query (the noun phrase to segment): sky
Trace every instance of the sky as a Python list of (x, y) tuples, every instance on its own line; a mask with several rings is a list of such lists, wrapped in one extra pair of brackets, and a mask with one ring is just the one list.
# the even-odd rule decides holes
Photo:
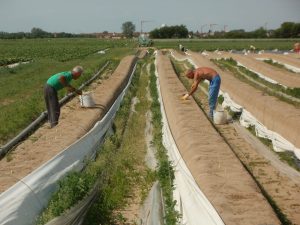
[(109, 31), (110, 32), (121, 32), (122, 24), (127, 21), (131, 21), (136, 27), (136, 31), (141, 31), (141, 21), (148, 21), (143, 23), (143, 31), (147, 32), (160, 27), (164, 24), (168, 26), (184, 24), (190, 30), (207, 32), (211, 27), (213, 31), (223, 30), (226, 25), (226, 31), (238, 29), (243, 29), (247, 31), (252, 31), (261, 27), (269, 29), (278, 29), (283, 22), (291, 22), (300, 23), (300, 0), (150, 0), (73, 0), (0, 0), (0, 31), (11, 32), (29, 32), (33, 27), (37, 27), (49, 32), (85, 33)]

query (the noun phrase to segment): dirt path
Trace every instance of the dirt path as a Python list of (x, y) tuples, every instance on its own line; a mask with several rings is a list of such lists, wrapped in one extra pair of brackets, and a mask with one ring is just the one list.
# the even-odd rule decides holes
[(273, 66), (261, 61), (257, 60), (254, 58), (250, 56), (246, 55), (235, 54), (226, 52), (222, 52), (221, 55), (214, 53), (209, 53), (208, 59), (209, 58), (214, 58), (212, 59), (221, 58), (232, 58), (236, 61), (240, 63), (244, 66), (251, 70), (270, 78), (287, 87), (300, 87), (300, 77), (299, 75), (277, 67)]
[(167, 56), (158, 55), (158, 70), (163, 100), (170, 128), (183, 159), (189, 168), (200, 188), (216, 209), (226, 224), (280, 224), (275, 214), (270, 206), (251, 177), (247, 172), (224, 140), (212, 126), (206, 117), (193, 100), (189, 100), (184, 103), (180, 98), (181, 94), (186, 92), (186, 90), (178, 79)]
[(45, 124), (35, 132), (15, 149), (9, 156), (0, 161), (0, 193), (4, 191), (44, 163), (49, 160), (82, 136), (90, 130), (95, 123), (103, 117), (119, 94), (123, 89), (128, 79), (135, 60), (135, 56), (126, 56), (121, 62), (113, 74), (106, 80), (99, 80), (91, 87), (96, 106), (95, 108), (81, 108), (77, 97), (62, 107), (60, 122), (55, 128), (49, 129), (48, 123)]

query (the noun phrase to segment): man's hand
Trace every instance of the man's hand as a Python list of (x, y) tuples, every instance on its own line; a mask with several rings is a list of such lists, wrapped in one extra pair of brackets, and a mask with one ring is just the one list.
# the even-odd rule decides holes
[(82, 91), (80, 90), (76, 90), (76, 94), (78, 95), (82, 95)]
[(71, 85), (67, 87), (67, 89), (69, 93), (74, 92), (79, 95), (82, 95), (82, 91), (78, 90), (72, 86)]
[(183, 100), (187, 100), (189, 96), (189, 94), (188, 93), (184, 94), (181, 98)]
[(72, 86), (67, 86), (67, 89), (69, 93), (74, 92), (77, 90)]

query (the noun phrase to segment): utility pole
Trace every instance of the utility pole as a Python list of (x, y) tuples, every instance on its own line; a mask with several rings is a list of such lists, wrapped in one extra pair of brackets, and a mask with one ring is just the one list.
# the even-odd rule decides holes
[(265, 22), (264, 27), (264, 28), (267, 32), (267, 24), (269, 23)]
[(210, 24), (210, 33), (212, 33), (212, 30), (213, 26), (219, 25), (217, 24)]
[(153, 22), (150, 20), (141, 20), (141, 33), (140, 34), (144, 33), (143, 32), (143, 24), (149, 22)]
[(227, 29), (228, 25), (224, 25), (224, 34), (226, 31), (226, 27)]
[(203, 33), (203, 29), (206, 25), (207, 27), (207, 24), (205, 24), (201, 26), (201, 36)]

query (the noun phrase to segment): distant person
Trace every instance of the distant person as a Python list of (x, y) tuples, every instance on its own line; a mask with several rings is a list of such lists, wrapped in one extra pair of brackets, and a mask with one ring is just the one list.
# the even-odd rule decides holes
[(180, 44), (179, 47), (180, 51), (185, 52), (185, 50), (184, 46)]
[(252, 45), (250, 45), (250, 52), (255, 53), (256, 47)]
[(57, 92), (63, 88), (67, 88), (68, 92), (74, 92), (79, 95), (83, 94), (82, 93), (82, 92), (73, 87), (70, 83), (73, 79), (75, 80), (79, 78), (83, 72), (83, 68), (80, 66), (75, 66), (72, 70), (72, 71), (61, 72), (53, 75), (48, 79), (44, 87), (44, 96), (46, 104), (46, 106), (48, 114), (48, 118), (50, 125), (51, 128), (57, 125), (58, 123), (59, 118), (60, 114), (60, 109)]
[(294, 46), (294, 52), (299, 53), (300, 53), (300, 43), (295, 43)]
[(215, 110), (217, 102), (221, 81), (220, 75), (213, 69), (208, 67), (200, 67), (194, 70), (190, 70), (184, 75), (188, 78), (194, 80), (193, 84), (192, 84), (190, 92), (186, 94), (181, 99), (186, 100), (190, 96), (197, 90), (199, 83), (205, 80), (209, 80), (210, 83), (208, 97), (210, 111), (209, 112), (209, 116), (212, 120), (213, 118), (213, 111)]

